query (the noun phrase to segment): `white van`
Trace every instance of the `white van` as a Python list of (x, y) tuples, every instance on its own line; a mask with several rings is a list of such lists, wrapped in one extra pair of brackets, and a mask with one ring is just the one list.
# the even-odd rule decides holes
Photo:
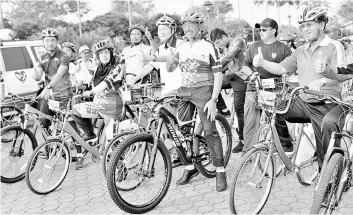
[(38, 61), (41, 55), (45, 53), (45, 49), (41, 40), (31, 41), (16, 41), (12, 41), (0, 42), (0, 71), (4, 80), (5, 85), (4, 90), (6, 92), (1, 92), (0, 96), (1, 95), (7, 96), (8, 93), (17, 94), (17, 95), (27, 97), (35, 95), (39, 89), (37, 82), (32, 78), (34, 71), (33, 67), (34, 63)]

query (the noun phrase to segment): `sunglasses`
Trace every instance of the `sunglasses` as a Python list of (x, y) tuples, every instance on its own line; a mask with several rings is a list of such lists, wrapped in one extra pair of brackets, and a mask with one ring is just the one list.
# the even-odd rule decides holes
[(305, 28), (311, 28), (315, 23), (319, 23), (317, 22), (305, 22), (307, 23), (300, 24), (299, 29), (300, 27), (300, 31), (301, 30)]
[(263, 32), (267, 32), (265, 31), (270, 30), (270, 28), (260, 28), (259, 31)]

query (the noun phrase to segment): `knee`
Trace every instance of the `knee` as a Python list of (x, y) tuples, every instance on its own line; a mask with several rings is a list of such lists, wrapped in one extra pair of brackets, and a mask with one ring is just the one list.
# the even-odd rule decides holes
[(325, 115), (323, 119), (321, 124), (321, 128), (322, 130), (326, 130), (328, 129), (332, 131), (333, 130), (335, 130), (335, 128), (338, 128), (338, 119), (332, 115), (328, 114), (326, 115)]

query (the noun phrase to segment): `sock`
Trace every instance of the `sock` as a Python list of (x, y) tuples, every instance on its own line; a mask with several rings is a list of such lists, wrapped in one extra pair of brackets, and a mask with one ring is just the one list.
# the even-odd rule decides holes
[(83, 157), (83, 154), (81, 153), (77, 153), (77, 157)]
[(216, 172), (225, 172), (225, 171), (224, 167), (216, 167)]
[(221, 111), (227, 112), (225, 111), (229, 111), (229, 109), (227, 108), (226, 108)]
[(186, 168), (184, 169), (189, 170), (194, 170), (194, 165), (188, 165), (184, 167)]

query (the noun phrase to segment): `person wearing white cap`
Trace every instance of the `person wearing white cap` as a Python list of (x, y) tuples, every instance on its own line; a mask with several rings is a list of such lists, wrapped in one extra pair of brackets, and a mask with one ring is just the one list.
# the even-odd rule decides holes
[(93, 72), (97, 66), (96, 66), (95, 62), (91, 57), (91, 53), (89, 47), (85, 45), (84, 45), (79, 48), (79, 53), (81, 57), (82, 58), (77, 61), (77, 73), (76, 75), (77, 85), (75, 86), (80, 87), (85, 86), (89, 88), (89, 86), (93, 76)]

